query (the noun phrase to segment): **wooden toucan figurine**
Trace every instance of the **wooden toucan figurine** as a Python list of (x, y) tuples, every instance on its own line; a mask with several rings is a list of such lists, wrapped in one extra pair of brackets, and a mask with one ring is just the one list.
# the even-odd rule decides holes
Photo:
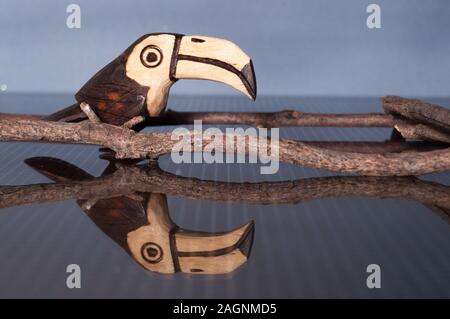
[[(93, 204), (87, 204), (88, 200), (78, 200), (77, 202), (90, 219), (108, 236), (126, 251), (136, 262), (149, 271), (154, 272), (168, 274), (179, 272), (197, 274), (224, 274), (232, 272), (247, 262), (251, 251), (254, 234), (254, 222), (252, 221), (231, 231), (220, 233), (199, 232), (180, 228), (170, 218), (166, 195), (157, 193), (136, 193), (135, 196), (125, 195), (112, 198), (96, 200)], [(69, 163), (59, 159), (44, 157), (26, 158), (25, 163), (47, 177), (56, 182), (67, 182), (86, 181), (92, 179), (92, 175)], [(101, 176), (113, 173), (117, 168), (114, 161), (110, 163)]]
[(238, 46), (228, 40), (199, 36), (190, 36), (168, 33), (155, 33), (142, 36), (114, 60), (94, 75), (75, 95), (76, 103), (43, 119), (55, 121), (77, 122), (87, 118), (86, 106), (93, 111), (97, 119), (108, 124), (131, 127), (145, 120), (146, 117), (156, 117), (165, 109), (170, 88), (178, 79), (206, 79), (225, 83), (242, 92), (254, 100), (257, 94), (256, 80), (252, 61)]

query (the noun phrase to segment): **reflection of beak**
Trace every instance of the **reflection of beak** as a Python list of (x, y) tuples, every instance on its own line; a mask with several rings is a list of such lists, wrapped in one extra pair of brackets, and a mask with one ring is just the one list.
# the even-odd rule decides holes
[(254, 222), (252, 221), (239, 228), (229, 232), (223, 233), (208, 233), (179, 230), (176, 234), (176, 245), (178, 252), (178, 260), (181, 272), (200, 274), (225, 274), (233, 271), (246, 262), (249, 257), (252, 245), (254, 234)]
[[(128, 195), (98, 200), (89, 208), (83, 208), (87, 200), (77, 200), (79, 204), (98, 227), (127, 251), (140, 265), (153, 272), (166, 273), (182, 272), (200, 274), (221, 274), (230, 273), (244, 264), (250, 256), (254, 235), (254, 222), (252, 221), (232, 231), (219, 233), (200, 232), (182, 229), (173, 223), (170, 217), (166, 195), (151, 192), (145, 200), (146, 206), (143, 198), (132, 198)], [(59, 159), (44, 157), (37, 157), (24, 160), (28, 165), (54, 181), (58, 182), (85, 181), (94, 178), (90, 174), (71, 164)], [(101, 176), (105, 176), (116, 170), (116, 165), (112, 161)]]
[(172, 63), (177, 65), (171, 68), (171, 77), (177, 79), (203, 79), (221, 82), (229, 85), (242, 92), (255, 101), (257, 92), (256, 80), (253, 65), (251, 59), (236, 45), (229, 41), (221, 39), (198, 36), (183, 36), (180, 41), (177, 54), (173, 58)]

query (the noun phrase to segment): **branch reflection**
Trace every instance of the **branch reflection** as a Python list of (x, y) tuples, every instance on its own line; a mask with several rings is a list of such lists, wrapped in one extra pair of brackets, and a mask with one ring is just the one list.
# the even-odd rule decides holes
[(383, 198), (395, 198), (416, 201), (426, 206), (450, 223), (450, 187), (437, 183), (424, 181), (415, 177), (378, 177), (344, 176), (301, 179), (283, 182), (237, 183), (215, 182), (177, 176), (163, 171), (155, 164), (111, 160), (101, 176), (95, 177), (75, 166), (60, 159), (44, 157), (35, 157), (24, 161), (32, 168), (51, 179), (53, 183), (13, 186), (0, 186), (0, 208), (73, 199), (77, 200), (80, 207), (99, 228), (119, 245), (144, 268), (152, 272), (167, 273), (181, 272), (199, 274), (219, 274), (230, 273), (246, 263), (250, 255), (255, 229), (253, 221), (225, 233), (213, 233), (193, 231), (181, 228), (172, 221), (168, 208), (166, 195), (181, 197), (198, 200), (207, 200), (253, 204), (295, 204), (316, 199), (345, 196)]

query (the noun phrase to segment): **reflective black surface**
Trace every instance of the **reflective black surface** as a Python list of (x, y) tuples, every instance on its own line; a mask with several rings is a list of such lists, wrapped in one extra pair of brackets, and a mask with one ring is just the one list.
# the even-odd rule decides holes
[[(450, 226), (445, 219), (427, 206), (411, 199), (350, 196), (317, 199), (294, 204), (276, 204), (268, 205), (192, 199), (168, 194), (167, 200), (170, 216), (175, 224), (186, 229), (211, 232), (229, 231), (254, 220), (255, 232), (251, 256), (245, 264), (228, 274), (200, 276), (186, 273), (166, 274), (150, 272), (137, 264), (133, 258), (93, 222), (74, 199), (0, 209), (0, 297), (140, 297), (144, 298), (191, 297), (228, 297), (232, 298), (259, 297), (376, 297), (450, 297)], [(30, 143), (0, 143), (0, 185), (23, 185), (52, 182), (39, 172), (24, 163), (25, 159), (38, 156), (48, 156), (67, 161), (94, 176), (99, 176), (109, 163), (98, 158), (98, 148), (93, 146), (36, 144)], [(306, 111), (325, 112), (376, 112), (382, 109), (377, 98), (302, 98), (262, 97), (254, 104), (240, 97), (172, 97), (168, 104), (176, 110), (203, 111), (225, 110), (232, 111), (269, 111), (294, 108)], [(241, 182), (261, 182), (291, 180), (337, 175), (333, 173), (281, 164), (277, 175), (260, 175), (258, 164), (176, 165), (166, 156), (159, 161), (163, 170), (187, 177), (194, 177), (210, 180)], [(390, 137), (390, 129), (281, 128), (281, 137), (305, 140), (384, 140)], [(21, 95), (0, 94), (0, 112), (49, 113), (72, 102), (71, 96)], [(66, 266), (74, 263), (80, 265), (82, 272), (82, 289), (67, 289), (66, 284)], [(379, 264), (381, 268), (381, 289), (368, 289), (366, 285), (366, 267), (370, 264)], [(423, 177), (422, 179), (450, 185), (450, 172)], [(450, 106), (450, 99), (426, 99), (446, 106)], [(155, 128), (165, 130), (171, 127)]]

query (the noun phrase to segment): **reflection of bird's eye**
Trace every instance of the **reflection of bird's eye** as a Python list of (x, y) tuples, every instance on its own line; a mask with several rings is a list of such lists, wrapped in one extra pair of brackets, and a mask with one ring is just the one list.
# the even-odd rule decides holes
[(161, 51), (158, 47), (151, 45), (146, 47), (142, 50), (141, 55), (142, 56), (140, 56), (142, 64), (147, 67), (152, 68), (158, 66), (162, 61), (163, 56)]
[(158, 244), (151, 242), (147, 243), (145, 243), (141, 248), (141, 254), (143, 259), (150, 263), (155, 264), (161, 261), (163, 256), (163, 252), (161, 247)]

